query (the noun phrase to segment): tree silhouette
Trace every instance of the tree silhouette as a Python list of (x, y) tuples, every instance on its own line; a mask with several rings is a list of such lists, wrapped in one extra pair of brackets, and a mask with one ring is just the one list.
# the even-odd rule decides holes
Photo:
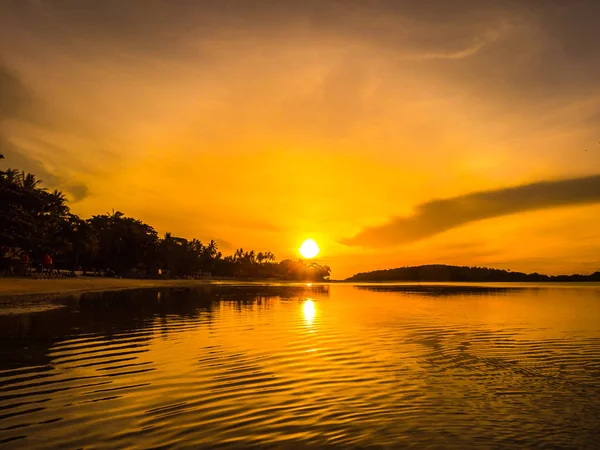
[(196, 238), (190, 240), (167, 233), (161, 239), (154, 228), (117, 210), (82, 219), (70, 211), (65, 194), (58, 190), (49, 192), (33, 174), (9, 168), (0, 172), (0, 248), (13, 247), (20, 248), (39, 261), (43, 253), (52, 253), (57, 268), (68, 270), (81, 269), (87, 272), (139, 277), (158, 276), (160, 270), (161, 276), (178, 277), (197, 277), (209, 274), (213, 276), (264, 279), (322, 280), (329, 278), (329, 267), (288, 260), (277, 263), (273, 252), (238, 249), (231, 255), (223, 257), (215, 240), (210, 240), (206, 245)]

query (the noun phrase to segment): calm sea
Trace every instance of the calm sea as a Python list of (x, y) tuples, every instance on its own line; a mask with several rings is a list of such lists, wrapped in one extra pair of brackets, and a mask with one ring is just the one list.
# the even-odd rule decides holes
[(3, 300), (0, 318), (0, 442), (3, 448), (264, 448), (478, 448), (600, 448), (600, 285), (487, 285), (354, 286), (338, 285), (208, 285), (192, 289), (150, 290), (85, 295), (70, 298)]

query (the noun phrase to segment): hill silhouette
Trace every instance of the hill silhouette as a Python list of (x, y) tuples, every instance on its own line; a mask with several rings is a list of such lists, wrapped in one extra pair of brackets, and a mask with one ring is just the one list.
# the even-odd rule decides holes
[(529, 274), (504, 270), (481, 267), (477, 267), (442, 265), (420, 265), (422, 266), (402, 267), (398, 268), (359, 273), (349, 277), (344, 281), (363, 282), (382, 282), (405, 281), (436, 282), (572, 282), (595, 281), (600, 282), (600, 272), (596, 272), (590, 275), (562, 275), (552, 276), (536, 273)]

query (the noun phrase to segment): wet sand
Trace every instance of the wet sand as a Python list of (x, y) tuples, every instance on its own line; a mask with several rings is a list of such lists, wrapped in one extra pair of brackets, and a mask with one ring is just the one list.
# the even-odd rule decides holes
[(191, 286), (210, 283), (210, 280), (153, 280), (82, 277), (59, 279), (45, 279), (39, 280), (26, 278), (12, 277), (0, 277), (0, 297), (4, 296), (27, 295), (52, 294), (61, 295), (78, 294), (87, 292), (91, 292), (145, 288), (187, 286)]

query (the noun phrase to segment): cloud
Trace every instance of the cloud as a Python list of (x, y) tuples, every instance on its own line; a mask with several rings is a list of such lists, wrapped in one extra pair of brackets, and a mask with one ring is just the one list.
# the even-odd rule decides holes
[(234, 246), (230, 241), (222, 239), (215, 239), (215, 243), (216, 242), (219, 249), (219, 250), (224, 251), (230, 251), (234, 249)]
[(88, 186), (82, 183), (77, 182), (73, 183), (70, 183), (65, 186), (65, 188), (71, 195), (73, 201), (76, 202), (81, 201), (89, 195), (89, 190)]
[(36, 124), (43, 123), (38, 113), (42, 108), (39, 101), (20, 79), (17, 75), (6, 67), (0, 64), (0, 154), (4, 155), (6, 164), (10, 167), (33, 173), (48, 187), (63, 189), (68, 193), (70, 198), (75, 202), (79, 201), (88, 196), (89, 190), (86, 184), (59, 176), (47, 170), (42, 162), (27, 155), (27, 151), (20, 148), (12, 142), (6, 128), (7, 123), (11, 121), (19, 121)]
[(68, 199), (73, 202), (79, 202), (89, 196), (89, 187), (84, 183), (54, 174), (47, 170), (42, 162), (28, 156), (22, 152), (14, 145), (4, 137), (0, 135), (0, 153), (5, 156), (3, 163), (8, 167), (14, 168), (35, 174), (37, 178), (41, 180), (42, 185), (50, 188), (63, 190), (67, 195)]
[(415, 57), (415, 59), (427, 60), (430, 59), (439, 59), (456, 60), (465, 58), (474, 55), (482, 49), (488, 43), (484, 42), (480, 42), (464, 49), (449, 53), (428, 53)]
[(0, 65), (0, 123), (10, 119), (22, 118), (29, 105), (33, 102), (33, 98), (29, 92), (18, 77), (4, 66)]
[(571, 205), (596, 203), (600, 202), (600, 174), (588, 177), (539, 182), (515, 187), (473, 193), (448, 199), (430, 201), (417, 206), (414, 216), (406, 217), (396, 217), (386, 224), (366, 228), (353, 237), (340, 241), (344, 244), (355, 246), (384, 247), (414, 242), (475, 221), (522, 212)]

